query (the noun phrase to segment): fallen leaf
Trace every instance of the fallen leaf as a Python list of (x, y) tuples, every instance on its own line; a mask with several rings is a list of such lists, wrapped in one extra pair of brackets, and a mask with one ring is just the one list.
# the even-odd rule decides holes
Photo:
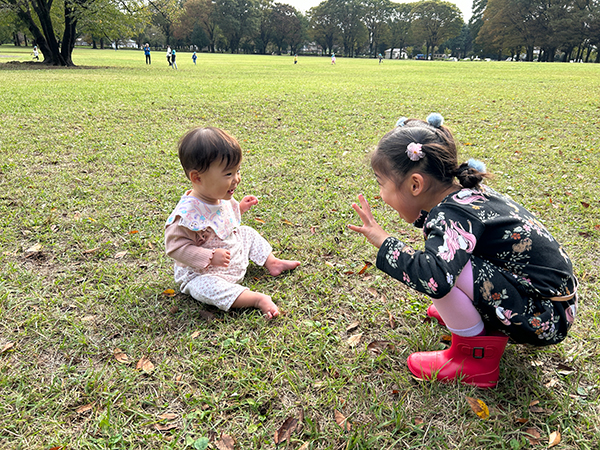
[(87, 254), (93, 253), (99, 250), (100, 248), (101, 247), (97, 247), (93, 248), (86, 250), (82, 253)]
[(346, 327), (346, 332), (350, 332), (354, 330), (360, 326), (360, 322), (356, 321)]
[(160, 424), (156, 423), (158, 424), (154, 424), (154, 429), (161, 432), (168, 431), (175, 429), (179, 428), (178, 427), (175, 423)]
[(9, 342), (5, 344), (0, 351), (0, 353), (3, 353), (15, 347), (15, 343), (13, 342)]
[(36, 244), (29, 248), (25, 251), (26, 254), (37, 253), (41, 251), (42, 247), (43, 246), (39, 243)]
[(255, 216), (254, 220), (259, 223), (264, 224), (266, 223), (263, 219), (256, 217)]
[(590, 206), (590, 204), (586, 202), (581, 201), (582, 206), (585, 208), (589, 208)]
[(347, 342), (350, 347), (356, 347), (359, 343), (363, 334), (364, 333), (358, 333), (348, 338)]
[(162, 292), (162, 295), (164, 295), (168, 297), (172, 297), (175, 296), (175, 291), (172, 289), (167, 289)]
[(191, 338), (194, 339), (198, 337), (198, 335), (199, 337), (201, 333), (200, 331), (196, 331), (191, 334)]
[(550, 434), (548, 442), (548, 448), (554, 447), (554, 446), (558, 445), (561, 441), (561, 435), (559, 431), (555, 431)]
[(374, 297), (378, 297), (378, 292), (374, 287), (373, 289), (372, 287), (367, 289), (370, 294)]
[(287, 439), (289, 439), (291, 435), (295, 430), (299, 420), (293, 417), (288, 417), (284, 422), (279, 429), (275, 431), (274, 440), (276, 445), (283, 442)]
[(92, 403), (84, 405), (81, 406), (76, 409), (76, 413), (81, 414), (82, 414), (88, 411), (92, 410), (95, 405), (95, 402)]
[(367, 350), (368, 350), (375, 354), (379, 354), (383, 353), (384, 350), (394, 351), (395, 349), (394, 345), (391, 342), (387, 341), (373, 341), (367, 345)]
[(116, 360), (121, 363), (125, 364), (129, 364), (131, 362), (129, 359), (128, 355), (124, 353), (121, 349), (117, 348), (115, 348), (113, 352), (113, 354)]
[(528, 422), (529, 420), (526, 418), (516, 418), (515, 421), (517, 423), (524, 424)]
[(181, 382), (183, 377), (182, 374), (176, 374), (175, 378), (175, 382), (178, 383), (180, 383)]
[(551, 379), (551, 380), (544, 385), (547, 388), (551, 388), (555, 386), (558, 382), (558, 380), (554, 378)]
[(132, 234), (136, 234), (140, 232), (137, 230), (132, 230), (130, 231), (129, 232), (130, 236)]
[(447, 343), (451, 343), (452, 339), (452, 336), (450, 335), (442, 335), (440, 339), (440, 341)]
[(391, 312), (388, 309), (388, 315), (390, 328), (395, 329), (397, 325), (396, 324), (395, 319)]
[(56, 447), (52, 447), (48, 450), (62, 450), (63, 448), (63, 446), (54, 446)]
[(346, 431), (350, 431), (351, 429), (351, 425), (343, 414), (336, 410), (334, 410), (334, 417), (336, 422), (342, 429)]
[(330, 267), (332, 268), (336, 268), (335, 267), (331, 262), (327, 261), (326, 260), (325, 264)]
[(528, 406), (531, 407), (536, 405), (540, 403), (540, 401), (538, 400), (532, 400)]
[(382, 197), (380, 195), (376, 195), (372, 198), (376, 199), (380, 199)]
[(300, 447), (296, 450), (308, 450), (309, 448), (309, 444), (311, 443), (307, 442), (305, 443)]
[(288, 220), (284, 219), (283, 218), (282, 222), (287, 225), (294, 226), (295, 226), (295, 224)]
[(178, 418), (178, 415), (174, 413), (165, 413), (158, 416), (160, 419), (167, 420), (174, 420)]
[(481, 419), (485, 420), (489, 418), (489, 409), (485, 403), (482, 400), (466, 396), (466, 398), (471, 408)]
[(365, 262), (365, 264), (362, 269), (358, 272), (358, 275), (361, 275), (365, 273), (365, 271), (373, 264), (370, 262)]
[(214, 444), (217, 448), (219, 450), (234, 450), (235, 444), (235, 443), (234, 439), (230, 436), (226, 434), (222, 434), (221, 439), (215, 442)]
[(415, 425), (417, 425), (418, 426), (423, 424), (424, 422), (424, 420), (423, 419), (419, 417), (415, 417), (414, 421)]
[(526, 437), (532, 445), (537, 445), (541, 443), (541, 435), (539, 431), (535, 428), (530, 427), (530, 428), (525, 428), (524, 433), (526, 433)]
[(153, 363), (145, 356), (144, 356), (137, 362), (136, 367), (137, 370), (141, 370), (146, 373), (151, 373), (154, 369), (155, 367)]
[(127, 251), (123, 251), (116, 253), (114, 257), (114, 258), (119, 259), (123, 258), (127, 253)]
[(199, 313), (200, 317), (208, 322), (209, 322), (215, 319), (217, 317), (212, 313), (208, 311), (202, 310)]
[(311, 234), (315, 234), (316, 232), (316, 228), (315, 226), (311, 226), (310, 229)]

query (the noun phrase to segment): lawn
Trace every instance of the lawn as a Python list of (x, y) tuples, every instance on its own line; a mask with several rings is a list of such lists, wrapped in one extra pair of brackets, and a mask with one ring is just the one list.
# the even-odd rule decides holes
[[(338, 58), (334, 67), (328, 58), (273, 56), (201, 54), (195, 67), (190, 53), (178, 52), (178, 71), (168, 67), (163, 52), (152, 52), (153, 64), (147, 67), (142, 51), (75, 49), (73, 59), (79, 67), (50, 69), (30, 62), (30, 49), (0, 46), (0, 395), (0, 448), (15, 449), (230, 449), (228, 435), (239, 449), (274, 449), (276, 433), (289, 417), (298, 421), (289, 439), (278, 447), (290, 449), (511, 449), (547, 447), (551, 433), (560, 433), (559, 449), (597, 449), (600, 445), (600, 177), (600, 64), (386, 61)], [(368, 153), (401, 116), (424, 118), (431, 112), (442, 112), (461, 145), (461, 159), (480, 158), (496, 176), (487, 183), (530, 208), (568, 250), (581, 283), (581, 311), (569, 337), (557, 346), (539, 349), (510, 344), (503, 358), (498, 389), (485, 391), (468, 386), (414, 381), (404, 362), (411, 352), (442, 348), (445, 329), (424, 320), (428, 299), (366, 265), (375, 261), (376, 250), (345, 225), (359, 222), (349, 205), (363, 192), (383, 227), (419, 248), (422, 233), (400, 220), (380, 199), (368, 162)], [(300, 269), (273, 279), (263, 268), (251, 266), (244, 282), (249, 288), (270, 294), (285, 314), (269, 323), (255, 309), (226, 313), (202, 305), (178, 292), (163, 242), (163, 224), (188, 184), (177, 158), (177, 141), (192, 126), (221, 126), (240, 140), (245, 154), (238, 197), (255, 194), (261, 203), (244, 216), (244, 223), (255, 227), (273, 246), (279, 257), (303, 261)], [(480, 399), (489, 407), (490, 417), (482, 420), (471, 408), (466, 397)], [(349, 430), (335, 422), (343, 415), (351, 426)]]

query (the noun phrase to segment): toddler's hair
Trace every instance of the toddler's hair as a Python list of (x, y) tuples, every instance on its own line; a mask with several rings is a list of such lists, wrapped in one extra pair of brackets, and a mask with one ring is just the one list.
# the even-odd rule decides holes
[(237, 140), (226, 132), (218, 128), (212, 127), (199, 127), (190, 131), (182, 137), (179, 143), (178, 152), (179, 158), (186, 175), (189, 180), (189, 174), (192, 170), (196, 170), (200, 173), (207, 171), (213, 162), (221, 163), (225, 162), (225, 168), (230, 168), (239, 164), (242, 159), (242, 150)]
[[(457, 148), (453, 136), (448, 128), (440, 124), (434, 122), (435, 126), (418, 119), (402, 119), (396, 127), (385, 135), (380, 141), (371, 157), (371, 165), (374, 171), (398, 184), (410, 173), (417, 172), (431, 176), (443, 184), (451, 184), (455, 176), (463, 187), (468, 188), (476, 187), (488, 175), (472, 167), (467, 163), (458, 164)], [(407, 154), (407, 146), (412, 143), (421, 144), (422, 157), (414, 162)]]

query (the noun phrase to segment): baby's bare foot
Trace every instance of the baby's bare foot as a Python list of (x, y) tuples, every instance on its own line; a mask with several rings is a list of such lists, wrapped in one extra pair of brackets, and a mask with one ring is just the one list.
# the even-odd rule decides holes
[(267, 259), (264, 265), (272, 276), (278, 276), (283, 272), (289, 270), (293, 270), (301, 264), (299, 261), (283, 260), (276, 258), (272, 253)]
[(263, 295), (257, 302), (257, 307), (262, 311), (268, 321), (278, 316), (280, 312), (276, 304), (272, 301), (271, 297), (267, 296), (268, 295)]

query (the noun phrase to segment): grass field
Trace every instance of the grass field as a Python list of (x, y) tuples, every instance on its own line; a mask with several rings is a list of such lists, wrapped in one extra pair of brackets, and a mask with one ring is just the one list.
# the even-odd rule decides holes
[[(389, 61), (337, 59), (301, 57), (295, 66), (291, 57), (200, 54), (195, 67), (189, 53), (178, 52), (178, 72), (168, 67), (162, 52), (152, 52), (153, 65), (145, 66), (143, 52), (75, 49), (73, 60), (80, 67), (49, 69), (40, 64), (5, 63), (31, 60), (30, 49), (0, 46), (0, 58), (0, 449), (180, 449), (227, 448), (227, 435), (235, 439), (235, 449), (274, 449), (274, 434), (290, 416), (299, 422), (282, 449), (498, 449), (545, 448), (553, 431), (561, 434), (560, 449), (598, 449), (600, 445), (600, 199), (600, 101), (600, 66), (592, 64)], [(511, 195), (537, 214), (573, 258), (581, 285), (581, 313), (568, 339), (555, 347), (537, 349), (510, 344), (502, 360), (499, 388), (487, 391), (455, 384), (419, 383), (411, 377), (404, 360), (411, 352), (443, 348), (440, 337), (448, 331), (423, 319), (429, 301), (371, 267), (359, 275), (366, 262), (374, 262), (376, 250), (357, 234), (346, 231), (346, 224), (359, 222), (349, 205), (363, 192), (383, 227), (419, 247), (422, 236), (382, 203), (367, 161), (367, 154), (400, 115), (422, 118), (440, 111), (461, 144), (461, 158), (481, 158), (495, 176), (488, 184)], [(303, 261), (296, 271), (273, 279), (262, 268), (251, 266), (244, 285), (271, 295), (286, 314), (267, 323), (255, 309), (226, 313), (206, 307), (177, 292), (163, 244), (163, 224), (188, 184), (176, 155), (177, 141), (188, 129), (201, 125), (219, 126), (239, 138), (245, 153), (239, 196), (255, 194), (261, 202), (243, 218), (271, 242), (278, 256)], [(481, 399), (491, 410), (487, 421), (472, 412), (466, 397)], [(336, 411), (350, 421), (350, 431), (336, 424)], [(374, 341), (390, 341), (384, 352), (371, 350)], [(143, 356), (154, 365), (136, 369)]]

